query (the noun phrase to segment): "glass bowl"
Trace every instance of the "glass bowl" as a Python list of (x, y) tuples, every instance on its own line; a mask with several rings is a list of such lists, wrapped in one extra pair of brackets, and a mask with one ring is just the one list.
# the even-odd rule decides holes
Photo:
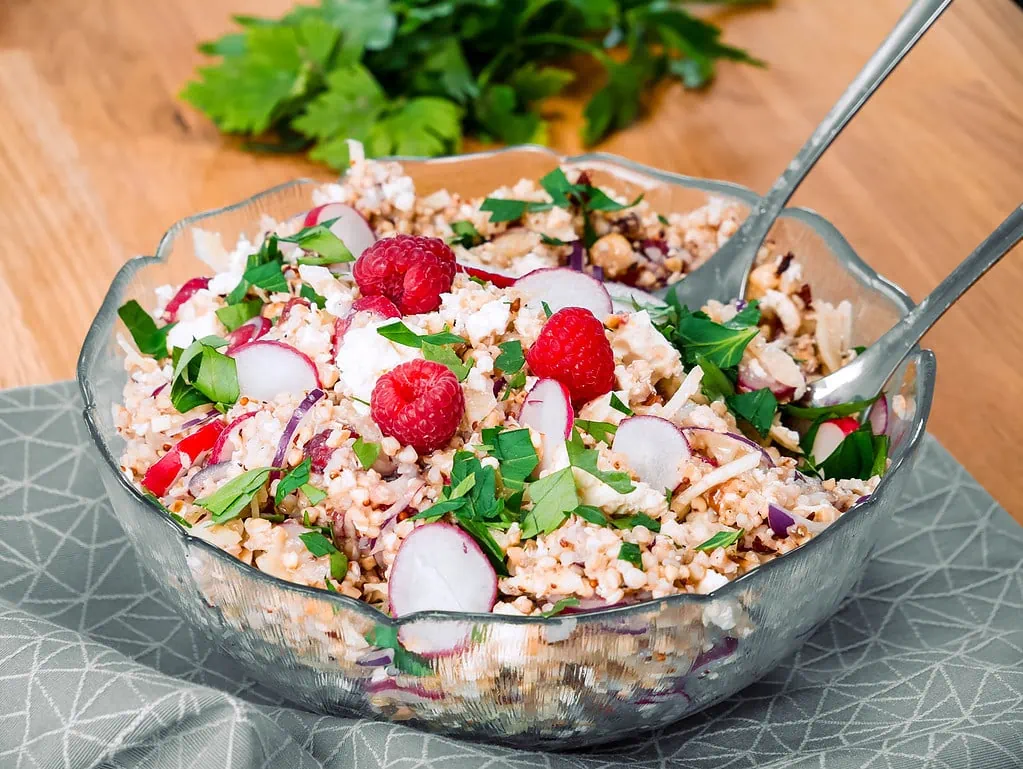
[[(125, 376), (117, 341), (117, 306), (130, 297), (150, 302), (155, 286), (185, 279), (205, 270), (193, 251), (192, 228), (221, 232), (229, 244), (241, 234), (257, 235), (262, 214), (280, 221), (309, 208), (315, 182), (302, 180), (270, 189), (243, 202), (178, 222), (163, 236), (155, 256), (132, 259), (117, 274), (85, 340), (77, 370), (87, 424), (98, 449), (100, 473), (114, 509), (142, 560), (180, 612), (263, 683), (305, 709), (406, 722), (424, 730), (520, 746), (566, 749), (612, 741), (683, 718), (725, 698), (760, 678), (799, 646), (836, 609), (863, 572), (876, 542), (878, 523), (893, 511), (923, 436), (934, 388), (935, 360), (929, 351), (915, 350), (889, 384), (888, 397), (901, 392), (916, 406), (907, 419), (894, 425), (892, 465), (874, 494), (805, 545), (706, 595), (676, 595), (640, 604), (547, 618), (429, 612), (394, 619), (355, 599), (282, 581), (245, 564), (186, 531), (143, 497), (118, 468), (123, 444), (113, 426), (112, 409), (120, 400)], [(718, 196), (750, 209), (759, 196), (737, 185), (670, 174), (602, 153), (565, 158), (541, 147), (516, 147), (498, 151), (431, 160), (401, 159), (422, 195), (444, 187), (466, 195), (480, 195), (524, 177), (538, 178), (558, 164), (588, 168), (595, 182), (631, 196), (642, 190), (661, 212), (691, 210)], [(813, 212), (796, 208), (785, 213), (771, 234), (780, 248), (796, 253), (817, 298), (853, 301), (856, 344), (869, 344), (913, 306), (906, 294), (867, 266), (832, 225)], [(420, 622), (458, 626), (466, 641), (457, 651), (430, 658), (410, 654), (397, 644), (398, 629)]]

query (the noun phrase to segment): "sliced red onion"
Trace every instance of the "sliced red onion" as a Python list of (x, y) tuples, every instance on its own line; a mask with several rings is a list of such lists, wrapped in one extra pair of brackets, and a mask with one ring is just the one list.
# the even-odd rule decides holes
[(216, 483), (225, 479), (231, 474), (232, 468), (236, 467), (235, 463), (228, 461), (209, 464), (193, 476), (189, 481), (188, 486), (188, 490), (191, 495), (196, 498), (200, 497), (206, 484), (211, 483)]
[(212, 464), (224, 462), (230, 459), (234, 449), (230, 447), (229, 441), (230, 437), (239, 426), (248, 419), (255, 416), (255, 412), (249, 412), (234, 419), (219, 436), (211, 451), (208, 462)]
[(726, 658), (734, 654), (738, 648), (738, 639), (730, 636), (725, 636), (720, 643), (714, 644), (711, 649), (701, 653), (694, 660), (690, 672), (694, 672), (699, 669), (703, 668), (718, 660)]
[[(289, 446), (303, 419), (309, 411), (326, 393), (321, 389), (317, 388), (310, 391), (292, 414), (283, 432), (271, 465), (279, 468), (283, 462)], [(271, 477), (276, 477), (280, 473), (273, 473)]]
[(393, 662), (395, 651), (390, 648), (385, 648), (372, 651), (356, 660), (357, 665), (365, 667), (385, 667)]
[(589, 272), (596, 280), (603, 282), (605, 278), (604, 268), (596, 265), (592, 265)]
[(166, 382), (153, 390), (150, 397), (155, 398), (167, 387)]
[(389, 694), (393, 695), (398, 699), (410, 699), (414, 698), (430, 700), (441, 700), (445, 696), (440, 692), (429, 691), (419, 686), (405, 687), (400, 686), (390, 679), (385, 679), (377, 682), (372, 682), (366, 686), (366, 692), (370, 694)]
[[(406, 487), (398, 496), (395, 502), (386, 509), (383, 514), (384, 520), (380, 527), (380, 534), (376, 537), (370, 538), (369, 543), (372, 554), (376, 555), (383, 549), (382, 535), (394, 525), (399, 514), (406, 509), (414, 496), (425, 484), (419, 480), (398, 479), (406, 481)], [(383, 566), (378, 559), (378, 565)]]
[(868, 495), (866, 496), (862, 496), (857, 499), (854, 503), (854, 505), (857, 505), (865, 502), (869, 500), (870, 496)]
[(493, 384), (493, 392), (495, 399), (498, 395), (506, 383), (506, 378), (502, 376), (499, 376), (494, 379)]
[(735, 300), (735, 305), (737, 312), (743, 311), (747, 306), (747, 302), (741, 299)]
[(183, 423), (175, 429), (167, 433), (167, 437), (177, 435), (190, 429), (201, 426), (215, 419), (220, 416), (220, 412), (213, 408), (200, 416), (189, 420)]
[(720, 432), (716, 431), (711, 428), (699, 427), (681, 427), (682, 433), (693, 432), (703, 432), (712, 434), (718, 436), (730, 438), (748, 447), (756, 450), (760, 452), (764, 461), (770, 467), (775, 467), (774, 461), (770, 455), (763, 446), (742, 435), (729, 432)]
[(568, 266), (572, 269), (578, 271), (583, 271), (584, 263), (585, 250), (581, 241), (576, 240), (571, 243), (572, 247), (568, 259)]
[(811, 534), (817, 534), (824, 530), (828, 525), (812, 521), (805, 517), (774, 504), (769, 504), (768, 522), (775, 534), (783, 537), (788, 535), (788, 529), (794, 525), (803, 525)]

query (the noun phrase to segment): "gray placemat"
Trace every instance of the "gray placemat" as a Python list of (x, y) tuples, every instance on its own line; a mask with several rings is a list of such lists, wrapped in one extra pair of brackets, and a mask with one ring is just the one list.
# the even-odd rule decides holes
[(155, 769), (194, 767), (374, 769), (378, 767), (475, 769), (531, 766), (596, 768), (614, 766), (740, 769), (755, 767), (996, 769), (1023, 766), (1023, 531), (933, 438), (926, 442), (902, 505), (887, 526), (876, 555), (850, 601), (785, 664), (731, 700), (665, 730), (594, 751), (563, 754), (532, 753), (427, 735), (399, 725), (310, 714), (282, 706), (279, 698), (250, 681), (240, 667), (215, 650), (172, 611), (138, 561), (106, 502), (72, 382), (0, 392), (0, 767), (145, 767)]

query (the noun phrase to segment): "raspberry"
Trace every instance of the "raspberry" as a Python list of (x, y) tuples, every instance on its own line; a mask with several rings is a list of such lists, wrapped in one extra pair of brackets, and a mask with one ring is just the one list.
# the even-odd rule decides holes
[(528, 351), (526, 357), (529, 368), (537, 376), (556, 379), (567, 387), (576, 406), (580, 405), (611, 391), (615, 382), (613, 353), (602, 324), (589, 310), (574, 307), (559, 310), (547, 320), (536, 341)]
[(406, 235), (398, 235), (377, 241), (360, 255), (353, 267), (353, 275), (364, 296), (381, 296), (391, 300), (403, 314), (418, 314), (433, 311), (439, 307), (441, 294), (450, 290), (456, 268), (454, 252), (440, 239)]
[(439, 363), (418, 359), (401, 364), (378, 379), (371, 396), (371, 416), (384, 434), (395, 438), (404, 445), (409, 445), (422, 455), (445, 446), (454, 435), (462, 418), (465, 406), (463, 393), (456, 376), (445, 366)]
[(376, 314), (386, 318), (397, 318), (401, 317), (401, 313), (392, 301), (383, 296), (365, 296), (356, 300), (351, 307), (351, 312), (368, 312)]

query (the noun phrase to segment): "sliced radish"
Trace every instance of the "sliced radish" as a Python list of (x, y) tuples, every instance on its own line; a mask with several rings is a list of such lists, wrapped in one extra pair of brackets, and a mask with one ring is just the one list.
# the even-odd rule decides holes
[(611, 298), (614, 311), (619, 313), (624, 312), (635, 312), (639, 309), (652, 309), (666, 308), (667, 304), (659, 298), (640, 289), (617, 282), (608, 282), (603, 285)]
[(210, 282), (210, 278), (204, 277), (196, 277), (185, 282), (174, 296), (168, 303), (164, 311), (164, 320), (169, 323), (175, 321), (177, 312), (180, 307), (200, 290), (207, 289)]
[[(344, 244), (357, 259), (364, 251), (376, 242), (376, 236), (367, 220), (355, 209), (342, 203), (329, 203), (310, 210), (306, 215), (304, 225), (308, 227), (334, 220), (329, 228)], [(346, 265), (334, 265), (332, 267), (347, 269)]]
[(607, 290), (601, 282), (586, 274), (567, 268), (542, 268), (531, 272), (515, 281), (515, 287), (537, 302), (545, 302), (553, 313), (568, 307), (580, 307), (590, 311), (601, 321), (613, 312), (612, 300)]
[(254, 417), (256, 412), (249, 412), (238, 417), (228, 424), (225, 430), (221, 432), (212, 448), (208, 462), (210, 464), (216, 464), (228, 461), (231, 457), (233, 453), (233, 449), (228, 442), (232, 434), (248, 419)]
[(308, 356), (291, 346), (281, 342), (269, 340), (261, 340), (246, 344), (233, 351), (232, 356), (235, 360), (240, 394), (252, 399), (267, 401), (273, 400), (283, 392), (299, 396), (320, 386), (316, 366)]
[(206, 424), (194, 433), (184, 438), (176, 444), (162, 457), (148, 469), (142, 480), (142, 486), (158, 497), (162, 497), (185, 469), (186, 459), (189, 465), (194, 464), (198, 458), (213, 447), (225, 426), (223, 420)]
[(257, 316), (250, 319), (228, 334), (227, 339), (229, 344), (225, 354), (231, 355), (242, 346), (255, 341), (268, 333), (272, 326), (271, 320), (262, 316)]
[[(397, 552), (389, 575), (388, 586), (390, 610), (397, 617), (430, 610), (479, 613), (488, 612), (493, 608), (497, 595), (497, 576), (489, 560), (472, 537), (458, 527), (445, 523), (438, 522), (420, 526), (405, 538)], [(402, 643), (416, 652), (439, 654), (459, 648), (465, 643), (469, 630), (464, 623), (423, 621), (404, 626), (398, 633)]]
[(641, 481), (660, 491), (676, 488), (683, 479), (683, 470), (691, 455), (689, 444), (683, 433), (672, 422), (659, 417), (646, 415), (630, 417), (622, 421), (618, 427), (611, 450), (624, 454), (630, 467), (638, 476)]
[(871, 407), (867, 417), (871, 427), (872, 432), (876, 435), (882, 435), (887, 433), (889, 422), (889, 411), (886, 397), (882, 393)]
[(540, 379), (527, 395), (518, 418), (520, 424), (538, 431), (542, 437), (542, 458), (537, 471), (546, 470), (564, 443), (571, 435), (574, 418), (570, 394), (566, 386), (555, 379)]
[(516, 283), (517, 278), (512, 275), (496, 271), (492, 268), (485, 269), (480, 267), (462, 263), (458, 263), (455, 269), (459, 272), (463, 272), (471, 276), (491, 283), (499, 288), (506, 288), (510, 287)]
[(783, 399), (790, 398), (794, 395), (795, 391), (794, 387), (783, 384), (767, 374), (755, 361), (743, 361), (739, 364), (737, 377), (738, 389), (742, 392), (751, 392), (767, 388), (776, 396)]
[(291, 297), (284, 306), (283, 308), (278, 322), (282, 324), (286, 321), (293, 309), (298, 306), (304, 306), (308, 308), (312, 308), (312, 303), (304, 297)]
[(814, 461), (818, 465), (828, 458), (842, 442), (846, 436), (857, 430), (860, 426), (857, 420), (850, 416), (828, 420), (820, 424), (815, 435), (811, 453)]

